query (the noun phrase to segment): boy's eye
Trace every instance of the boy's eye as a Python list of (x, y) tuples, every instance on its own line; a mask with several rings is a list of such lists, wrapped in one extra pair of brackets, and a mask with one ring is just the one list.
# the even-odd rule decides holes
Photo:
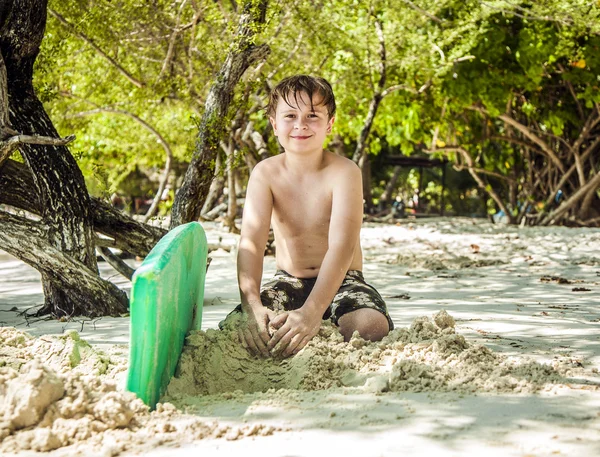
[(296, 117), (292, 114), (289, 114), (285, 115), (285, 118), (292, 118)]

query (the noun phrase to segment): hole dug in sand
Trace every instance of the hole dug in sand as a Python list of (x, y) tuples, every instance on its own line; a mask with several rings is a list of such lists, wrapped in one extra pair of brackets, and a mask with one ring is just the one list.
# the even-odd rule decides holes
[(347, 344), (337, 329), (326, 322), (316, 337), (297, 355), (288, 359), (262, 359), (251, 356), (239, 343), (237, 332), (232, 329), (222, 331), (212, 330), (192, 332), (187, 339), (176, 374), (169, 384), (165, 398), (174, 402), (185, 397), (240, 391), (245, 393), (262, 392), (273, 389), (305, 390), (310, 391), (343, 387), (361, 388), (369, 392), (408, 391), (509, 392), (530, 393), (551, 387), (566, 380), (566, 367), (542, 364), (521, 358), (517, 359), (498, 354), (479, 344), (471, 344), (455, 331), (455, 320), (445, 311), (441, 311), (432, 318), (422, 317), (415, 319), (410, 328), (395, 329), (380, 342), (367, 342), (355, 334)]

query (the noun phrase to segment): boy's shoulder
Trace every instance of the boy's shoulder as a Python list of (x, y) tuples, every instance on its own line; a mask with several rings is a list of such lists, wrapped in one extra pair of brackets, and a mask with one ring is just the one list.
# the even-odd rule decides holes
[(328, 173), (334, 181), (340, 180), (345, 181), (349, 179), (362, 179), (360, 168), (355, 162), (350, 159), (328, 151), (328, 163), (327, 168), (329, 169)]
[(270, 170), (277, 167), (281, 166), (283, 160), (283, 154), (277, 154), (279, 155), (272, 156), (262, 160), (255, 165), (253, 171), (261, 171)]
[(358, 169), (358, 165), (355, 162), (348, 158), (334, 153), (329, 151), (326, 152), (329, 161), (333, 165), (337, 167), (342, 167), (347, 168), (351, 170)]
[(255, 177), (266, 176), (272, 175), (277, 169), (281, 167), (281, 160), (280, 155), (276, 155), (262, 160), (256, 164), (252, 170), (251, 174)]

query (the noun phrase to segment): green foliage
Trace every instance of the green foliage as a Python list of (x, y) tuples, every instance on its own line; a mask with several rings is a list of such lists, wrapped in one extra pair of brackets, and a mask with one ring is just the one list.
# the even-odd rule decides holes
[[(319, 74), (332, 81), (339, 109), (333, 132), (343, 140), (346, 155), (351, 156), (381, 76), (380, 45), (374, 21), (382, 23), (386, 54), (386, 87), (399, 86), (382, 100), (369, 138), (369, 153), (383, 157), (392, 153), (412, 154), (417, 150), (438, 149), (434, 154), (465, 164), (455, 147), (466, 149), (478, 169), (518, 181), (522, 199), (528, 198), (525, 184), (528, 166), (541, 166), (539, 156), (528, 165), (518, 144), (497, 139), (515, 134), (499, 117), (507, 113), (523, 125), (534, 126), (557, 151), (576, 140), (585, 117), (600, 99), (600, 5), (586, 0), (503, 1), (414, 0), (419, 9), (395, 0), (321, 0), (269, 3), (266, 25), (257, 34), (256, 44), (268, 43), (272, 52), (264, 64), (247, 72), (226, 118), (229, 124), (254, 122), (254, 128), (264, 136), (271, 154), (279, 152), (277, 141), (270, 133), (267, 116), (262, 110), (270, 87), (285, 76), (298, 73)], [(61, 133), (78, 135), (72, 148), (93, 192), (105, 194), (122, 187), (134, 170), (158, 171), (164, 166), (165, 154), (155, 135), (127, 115), (101, 111), (107, 107), (137, 115), (156, 129), (170, 145), (177, 163), (189, 162), (208, 92), (234, 39), (243, 2), (225, 2), (166, 0), (143, 2), (136, 0), (50, 0), (50, 5), (72, 25), (67, 27), (50, 14), (35, 77), (36, 88)], [(487, 184), (508, 201), (508, 181), (486, 179)], [(375, 195), (381, 194), (384, 178), (376, 180)], [(404, 180), (407, 190), (414, 187), (409, 175)], [(241, 153), (250, 153), (246, 145), (237, 145)], [(467, 189), (456, 190), (465, 201)], [(235, 163), (243, 165), (240, 152)]]

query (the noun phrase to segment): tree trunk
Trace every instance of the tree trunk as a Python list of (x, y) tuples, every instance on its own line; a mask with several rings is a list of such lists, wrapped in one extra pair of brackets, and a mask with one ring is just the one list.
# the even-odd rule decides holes
[(215, 170), (215, 176), (210, 186), (209, 191), (204, 204), (202, 208), (201, 215), (205, 214), (212, 210), (215, 206), (219, 198), (223, 194), (224, 184), (224, 178), (222, 174), (222, 154), (217, 153), (216, 157)]
[[(22, 142), (18, 148), (32, 173), (34, 187), (27, 190), (37, 194), (43, 230), (29, 230), (24, 220), (5, 218), (1, 229), (4, 248), (41, 271), (45, 302), (39, 313), (60, 316), (114, 314), (127, 310), (127, 299), (115, 286), (98, 278), (94, 241), (93, 226), (89, 208), (89, 198), (83, 176), (66, 146), (47, 146)], [(58, 134), (34, 91), (32, 82), (34, 65), (45, 30), (47, 0), (15, 0), (3, 5), (0, 18), (0, 51), (4, 65), (0, 74), (0, 93), (8, 95), (0, 97), (0, 119), (9, 119), (9, 124), (18, 134), (59, 139)], [(58, 255), (62, 265), (70, 264), (69, 268), (62, 268), (48, 259)], [(77, 282), (78, 273), (85, 281)], [(86, 277), (95, 275), (95, 282)]]
[(0, 211), (0, 242), (3, 248), (10, 254), (22, 260), (37, 269), (45, 280), (43, 284), (60, 285), (60, 289), (51, 291), (56, 307), (52, 309), (52, 314), (57, 317), (81, 315), (80, 304), (93, 304), (85, 310), (85, 315), (91, 317), (110, 315), (119, 315), (127, 310), (128, 299), (125, 293), (120, 290), (113, 284), (100, 278), (95, 270), (91, 270), (75, 259), (53, 246), (47, 241), (49, 228), (43, 224)]
[(600, 173), (598, 173), (590, 179), (585, 186), (582, 187), (570, 197), (561, 203), (559, 207), (545, 216), (539, 224), (542, 225), (557, 224), (566, 215), (567, 211), (574, 209), (578, 203), (586, 197), (593, 188), (595, 193), (600, 185)]
[(369, 158), (367, 154), (365, 154), (362, 160), (359, 164), (362, 172), (363, 192), (364, 203), (367, 214), (372, 214), (373, 210), (372, 190), (371, 187), (372, 183), (371, 176), (371, 163)]
[(380, 210), (384, 210), (383, 206), (388, 203), (396, 186), (399, 177), (401, 172), (402, 168), (401, 166), (395, 166), (393, 170), (392, 176), (388, 182), (385, 189), (380, 198), (379, 202), (380, 206)]
[(237, 201), (234, 171), (234, 157), (235, 145), (233, 137), (231, 137), (228, 144), (222, 143), (222, 147), (226, 154), (226, 169), (228, 193), (227, 214), (224, 220), (224, 225), (229, 228), (229, 232), (234, 233), (241, 233), (235, 224), (235, 220), (237, 213)]
[[(137, 222), (102, 200), (90, 197), (90, 211), (95, 231), (96, 231), (112, 239), (95, 240), (97, 245), (116, 248), (141, 257), (146, 256), (157, 242), (166, 234), (166, 230)], [(35, 188), (32, 175), (25, 165), (9, 159), (0, 169), (0, 204), (6, 204), (41, 217), (41, 205), (36, 193), (30, 190)]]
[(206, 103), (194, 152), (182, 186), (175, 198), (172, 210), (171, 227), (198, 219), (213, 179), (215, 158), (219, 148), (219, 142), (223, 139), (225, 130), (228, 124), (227, 115), (236, 85), (246, 70), (257, 61), (266, 58), (270, 51), (267, 45), (256, 46), (253, 42), (265, 23), (268, 0), (246, 0), (241, 14), (236, 38), (207, 97)]

